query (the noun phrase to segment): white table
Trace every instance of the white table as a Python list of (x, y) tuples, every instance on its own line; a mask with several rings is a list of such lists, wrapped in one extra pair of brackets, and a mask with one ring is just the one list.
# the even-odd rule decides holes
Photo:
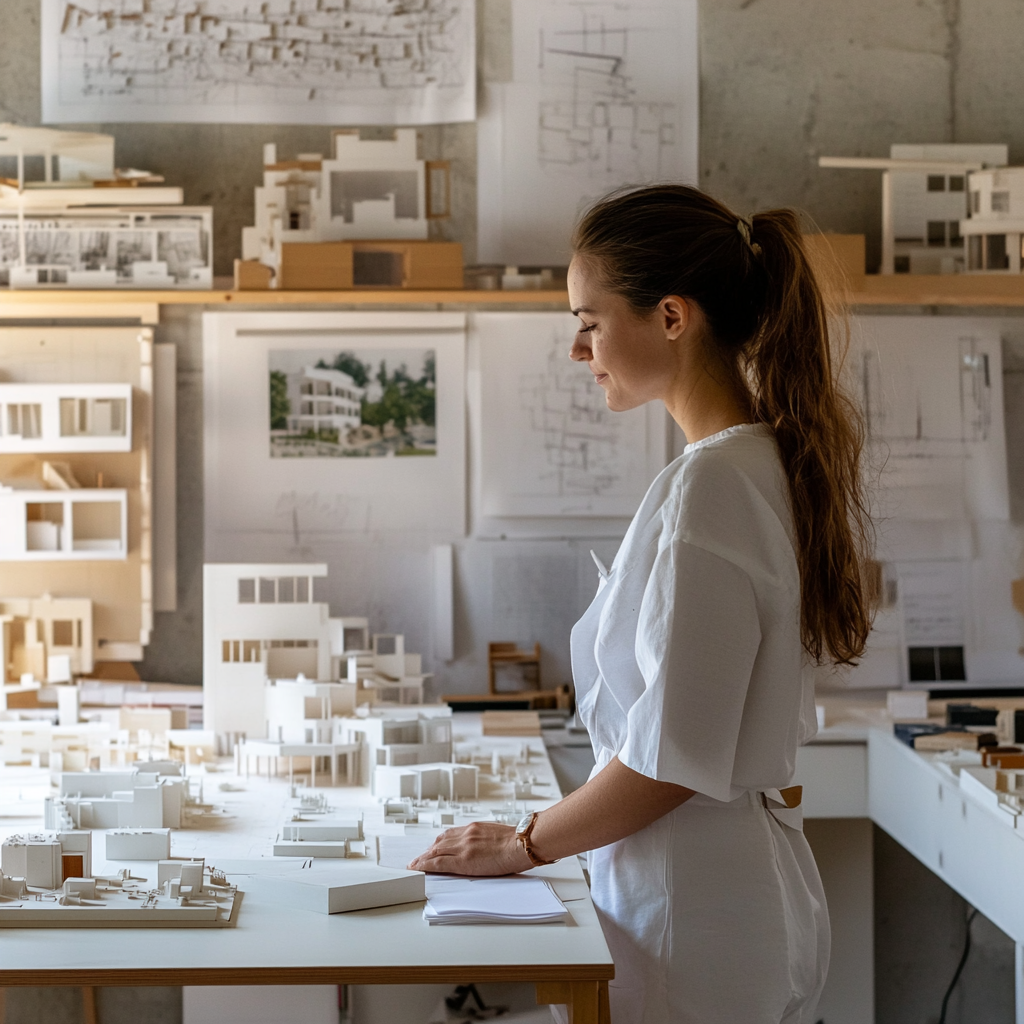
[[(117, 986), (174, 985), (188, 986), (461, 983), (515, 981), (536, 983), (538, 1002), (569, 1004), (574, 1024), (607, 1023), (607, 984), (615, 970), (579, 864), (574, 857), (534, 871), (550, 880), (572, 915), (568, 925), (431, 927), (422, 920), (422, 903), (329, 916), (263, 903), (251, 893), (244, 896), (236, 928), (209, 930), (117, 929), (91, 930), (23, 929), (0, 931), (0, 986), (30, 985)], [(237, 794), (250, 800), (254, 824), (234, 835), (230, 816), (203, 829), (174, 832), (172, 855), (206, 854), (208, 859), (250, 856), (272, 842), (280, 811), (265, 808), (264, 792), (277, 792), (282, 803), (287, 802), (287, 783), (251, 780), (250, 785), (268, 788)], [(540, 740), (533, 738), (530, 770), (545, 778), (551, 798), (529, 800), (530, 807), (546, 807), (560, 795)], [(521, 738), (475, 739), (477, 716), (461, 715), (456, 718), (456, 739), (510, 748), (524, 742)], [(376, 806), (364, 791), (342, 786), (328, 791), (332, 802)], [(246, 780), (217, 773), (204, 778), (208, 799), (219, 779), (241, 787)], [(507, 787), (495, 787), (490, 797), (498, 804), (508, 797)], [(234, 791), (220, 792), (229, 807)], [(102, 872), (102, 848), (93, 852)]]

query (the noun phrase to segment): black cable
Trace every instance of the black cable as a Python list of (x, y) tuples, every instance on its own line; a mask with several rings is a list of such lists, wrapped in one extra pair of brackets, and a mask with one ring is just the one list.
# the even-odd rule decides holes
[(943, 998), (938, 1024), (946, 1024), (946, 1019), (948, 1003), (966, 964), (971, 948), (971, 924), (978, 913), (978, 909), (973, 909), (967, 918), (965, 942), (962, 954), (956, 970)]

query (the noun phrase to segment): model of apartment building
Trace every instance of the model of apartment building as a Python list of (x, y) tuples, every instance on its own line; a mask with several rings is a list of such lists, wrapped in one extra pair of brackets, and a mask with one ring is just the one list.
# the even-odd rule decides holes
[(340, 241), (352, 239), (427, 239), (428, 229), (427, 162), (418, 159), (416, 129), (396, 129), (393, 139), (362, 140), (357, 130), (341, 130), (333, 132), (334, 156), (326, 159), (319, 153), (299, 154), (296, 159), (279, 161), (275, 143), (263, 146), (263, 184), (255, 189), (255, 226), (242, 228), (242, 258), (280, 267), (282, 243)]
[(882, 171), (882, 250), (881, 273), (948, 274), (963, 272), (965, 265), (962, 223), (968, 212), (967, 173), (983, 168), (1004, 166), (1008, 161), (1008, 147), (1003, 144), (892, 144), (889, 158), (865, 158), (821, 157), (818, 164), (823, 167)]
[(22, 834), (11, 836), (0, 845), (0, 870), (7, 879), (18, 879), (25, 885), (50, 890), (59, 888), (66, 879), (88, 877), (92, 872), (91, 833), (87, 831), (67, 831)]
[(361, 705), (392, 700), (409, 703), (421, 701), (425, 679), (419, 655), (406, 654), (402, 634), (368, 634), (368, 620), (360, 617), (331, 618), (327, 601), (327, 566), (323, 564), (207, 564), (204, 568), (204, 726), (222, 738), (221, 747), (228, 754), (241, 738), (289, 743), (312, 742), (349, 743), (338, 739), (335, 725), (330, 720)]
[(980, 272), (1020, 274), (1024, 269), (1024, 167), (1002, 167), (972, 172), (968, 178), (969, 215), (961, 221), (960, 227), (966, 243), (967, 272)]
[(115, 169), (113, 136), (2, 124), (0, 128), (0, 206), (0, 285), (15, 288), (212, 288), (212, 210), (208, 207), (184, 207), (181, 188), (161, 186), (162, 178), (139, 171)]
[(0, 358), (0, 617), (4, 617), (5, 684), (15, 684), (27, 672), (39, 681), (62, 682), (93, 671), (97, 662), (140, 661), (153, 623), (153, 443), (154, 347), (149, 328), (4, 328)]
[(188, 782), (180, 773), (180, 766), (168, 762), (152, 762), (130, 771), (62, 772), (59, 795), (45, 801), (45, 827), (55, 829), (160, 828), (181, 828), (183, 809), (188, 801)]

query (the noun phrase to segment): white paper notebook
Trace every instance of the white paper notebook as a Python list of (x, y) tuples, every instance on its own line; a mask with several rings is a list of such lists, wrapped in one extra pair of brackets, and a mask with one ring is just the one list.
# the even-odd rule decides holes
[(450, 876), (428, 876), (426, 885), (427, 903), (423, 913), (424, 919), (432, 925), (465, 924), (533, 924), (564, 923), (569, 915), (565, 906), (543, 878), (518, 875), (509, 877), (487, 878), (469, 878)]

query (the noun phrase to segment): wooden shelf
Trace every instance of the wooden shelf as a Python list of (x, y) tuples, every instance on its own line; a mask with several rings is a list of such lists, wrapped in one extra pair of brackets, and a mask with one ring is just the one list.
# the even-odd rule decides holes
[[(0, 318), (68, 315), (71, 306), (77, 316), (87, 316), (90, 308), (154, 307), (163, 305), (252, 306), (270, 307), (304, 305), (369, 306), (500, 306), (526, 308), (535, 306), (568, 308), (568, 293), (563, 290), (407, 290), (387, 289), (332, 291), (255, 291), (213, 290), (149, 291), (135, 290), (34, 290), (0, 291)], [(848, 297), (851, 306), (981, 306), (1024, 307), (1024, 275), (898, 275), (868, 275), (858, 281)]]
[(266, 306), (322, 304), (357, 305), (436, 305), (440, 304), (529, 306), (559, 304), (568, 307), (568, 293), (563, 290), (542, 291), (538, 290), (507, 291), (495, 290), (411, 290), (389, 289), (330, 291), (301, 291), (167, 290), (90, 290), (32, 289), (16, 291), (0, 291), (0, 315), (20, 306), (111, 305), (143, 305), (148, 304), (171, 305), (195, 304), (212, 305), (262, 305)]

